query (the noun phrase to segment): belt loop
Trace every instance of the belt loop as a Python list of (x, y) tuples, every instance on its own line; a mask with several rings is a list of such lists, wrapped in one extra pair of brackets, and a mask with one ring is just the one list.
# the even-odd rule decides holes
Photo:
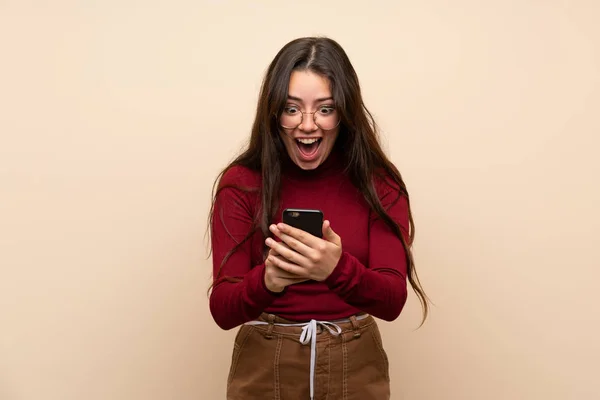
[(360, 337), (361, 335), (360, 331), (360, 327), (357, 320), (355, 315), (353, 315), (349, 317), (354, 333), (353, 337), (355, 338), (355, 339)]
[(267, 318), (269, 326), (268, 324), (268, 327), (267, 332), (265, 336), (266, 339), (272, 339), (273, 337), (272, 333), (274, 326), (275, 319), (275, 315), (273, 314), (269, 314)]

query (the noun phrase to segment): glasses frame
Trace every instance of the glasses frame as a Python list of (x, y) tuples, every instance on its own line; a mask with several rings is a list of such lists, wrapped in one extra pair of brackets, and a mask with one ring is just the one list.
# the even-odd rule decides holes
[[(327, 129), (322, 128), (317, 122), (316, 115), (318, 111), (310, 112), (306, 112), (302, 110), (298, 107), (298, 110), (301, 114), (301, 118), (299, 123), (295, 127), (291, 127), (285, 126), (281, 123), (281, 119), (283, 112), (280, 113), (278, 117), (279, 126), (284, 129), (289, 130), (293, 130), (298, 128), (303, 123), (305, 114), (313, 114), (313, 121), (315, 125), (324, 131), (330, 131), (336, 129), (340, 125), (342, 117), (338, 116), (338, 120), (335, 126), (331, 128)], [(330, 108), (337, 112), (337, 108), (329, 106), (323, 106), (323, 108)]]

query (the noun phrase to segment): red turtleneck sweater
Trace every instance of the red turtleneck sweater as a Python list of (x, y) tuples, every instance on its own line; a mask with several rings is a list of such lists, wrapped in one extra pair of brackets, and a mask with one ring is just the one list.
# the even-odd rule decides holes
[[(344, 319), (361, 311), (388, 321), (396, 319), (404, 306), (407, 296), (405, 252), (401, 242), (383, 221), (370, 210), (365, 200), (343, 171), (340, 154), (332, 153), (320, 167), (311, 171), (303, 171), (288, 160), (283, 167), (281, 208), (273, 223), (281, 222), (281, 211), (286, 208), (309, 208), (322, 210), (325, 218), (331, 221), (332, 229), (341, 237), (343, 254), (332, 274), (323, 282), (311, 281), (288, 286), (282, 294), (270, 292), (264, 284), (265, 266), (263, 256), (264, 237), (259, 230), (236, 252), (227, 261), (219, 273), (222, 260), (232, 247), (249, 233), (260, 199), (257, 191), (246, 192), (239, 189), (227, 188), (218, 193), (214, 208), (215, 216), (212, 226), (213, 272), (215, 283), (210, 298), (210, 309), (216, 323), (223, 329), (230, 329), (256, 318), (263, 312), (273, 313), (283, 318), (296, 321)], [(389, 214), (400, 226), (407, 240), (409, 222), (406, 197), (400, 197), (398, 189), (391, 181), (375, 179), (375, 187), (382, 204)], [(257, 188), (261, 186), (260, 172), (237, 166), (227, 171), (221, 179), (220, 186), (232, 184), (244, 187)], [(223, 276), (243, 278), (235, 283), (223, 280)]]

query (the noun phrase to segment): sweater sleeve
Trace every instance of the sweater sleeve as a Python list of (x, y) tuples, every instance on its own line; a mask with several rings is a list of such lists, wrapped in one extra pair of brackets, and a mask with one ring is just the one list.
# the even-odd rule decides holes
[[(269, 291), (264, 282), (265, 264), (252, 265), (252, 238), (246, 240), (237, 250), (227, 257), (228, 253), (250, 233), (254, 221), (252, 196), (247, 192), (235, 186), (244, 185), (248, 172), (240, 173), (239, 168), (234, 168), (224, 175), (219, 185), (220, 190), (216, 196), (211, 223), (211, 236), (213, 272), (213, 286), (209, 302), (211, 314), (217, 325), (223, 329), (228, 330), (258, 317), (266, 307), (270, 305), (280, 294)], [(221, 265), (227, 256), (225, 263)]]
[[(372, 212), (369, 231), (369, 252), (368, 265), (363, 265), (356, 257), (344, 251), (335, 269), (325, 282), (330, 288), (349, 304), (378, 318), (389, 321), (395, 320), (400, 314), (406, 302), (407, 296), (407, 285), (406, 281), (407, 269), (406, 253), (401, 241), (393, 232), (385, 222)], [(408, 234), (409, 220), (407, 197), (401, 196), (397, 187), (386, 184), (380, 186), (379, 197), (384, 208), (393, 220), (399, 224), (405, 240), (409, 242)]]

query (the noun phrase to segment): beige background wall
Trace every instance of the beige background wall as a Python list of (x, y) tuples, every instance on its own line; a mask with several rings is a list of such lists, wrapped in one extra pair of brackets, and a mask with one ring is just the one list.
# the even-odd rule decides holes
[(346, 48), (361, 78), (366, 100), (381, 125), (386, 149), (402, 171), (412, 196), (417, 227), (416, 258), (423, 283), (436, 305), (427, 324), (416, 332), (420, 309), (413, 295), (398, 322), (381, 324), (392, 365), (393, 399), (424, 400), (599, 399), (600, 343), (599, 278), (600, 174), (600, 4), (596, 0), (562, 1), (262, 1), (1, 1), (0, 6), (0, 400), (182, 400), (222, 398), (234, 332), (220, 332), (209, 315), (206, 294), (210, 269), (203, 237), (213, 178), (242, 145), (251, 124), (259, 84), (268, 63), (282, 45), (295, 37), (316, 34), (332, 36)]

